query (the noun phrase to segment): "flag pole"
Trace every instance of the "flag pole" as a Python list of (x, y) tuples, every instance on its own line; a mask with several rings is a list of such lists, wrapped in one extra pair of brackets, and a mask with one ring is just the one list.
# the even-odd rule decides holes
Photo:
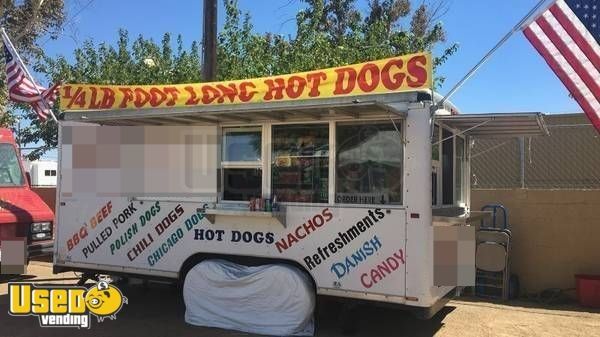
[(514, 33), (520, 30), (523, 26), (548, 0), (540, 0), (535, 7), (530, 10), (499, 42), (481, 58), (479, 62), (469, 70), (469, 72), (458, 82), (454, 85), (451, 89), (434, 107), (435, 109), (443, 108), (444, 103), (454, 94), (459, 90), (466, 81), (471, 78), (474, 73), (507, 41)]
[(38, 94), (41, 99), (43, 103), (48, 109), (52, 118), (55, 122), (59, 122), (58, 121), (52, 110), (50, 105), (46, 101), (38, 87), (36, 82), (25, 65), (20, 56), (8, 36), (4, 28), (1, 29), (2, 36), (5, 42), (9, 44), (9, 48), (10, 47), (14, 53), (17, 59), (24, 71), (30, 81), (32, 82), (37, 94)]

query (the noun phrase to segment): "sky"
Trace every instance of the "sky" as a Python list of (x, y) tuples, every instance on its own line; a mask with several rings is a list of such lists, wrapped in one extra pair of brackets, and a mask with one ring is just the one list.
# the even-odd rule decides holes
[[(541, 57), (520, 32), (516, 32), (451, 99), (462, 113), (525, 112), (561, 113), (582, 111), (566, 89)], [(71, 57), (73, 50), (90, 38), (96, 43), (105, 42), (116, 44), (118, 30), (125, 27), (133, 38), (140, 34), (159, 42), (166, 31), (175, 36), (181, 33), (187, 46), (194, 40), (201, 41), (202, 29), (202, 0), (182, 0), (166, 2), (137, 0), (65, 0), (68, 8), (67, 26), (62, 35), (56, 40), (47, 39), (42, 41), (45, 50), (50, 56), (61, 55)], [(447, 0), (448, 11), (440, 18), (447, 32), (447, 41), (440, 49), (458, 42), (460, 50), (439, 69), (439, 74), (447, 78), (439, 92), (444, 95), (536, 4), (538, 0)], [(291, 35), (295, 34), (295, 15), (303, 6), (302, 0), (238, 0), (242, 11), (249, 12), (256, 31)], [(223, 26), (224, 18), (223, 1), (219, 1), (219, 26)], [(365, 13), (367, 8), (367, 0), (357, 0), (359, 8)], [(413, 4), (420, 4), (422, 0), (413, 0)], [(410, 24), (408, 20), (400, 25)]]

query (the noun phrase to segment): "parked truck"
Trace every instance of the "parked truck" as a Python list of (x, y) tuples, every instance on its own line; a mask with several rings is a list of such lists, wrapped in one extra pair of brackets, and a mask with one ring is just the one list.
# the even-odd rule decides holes
[(0, 128), (0, 262), (1, 264), (2, 241), (24, 240), (28, 258), (38, 256), (51, 255), (53, 250), (53, 235), (55, 231), (54, 214), (50, 208), (36, 193), (31, 190), (29, 176), (25, 171), (18, 148), (11, 130), (6, 128)]

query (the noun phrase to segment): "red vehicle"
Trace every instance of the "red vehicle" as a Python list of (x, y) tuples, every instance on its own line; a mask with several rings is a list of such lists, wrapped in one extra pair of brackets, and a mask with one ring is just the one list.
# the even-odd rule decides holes
[(2, 241), (20, 239), (26, 240), (28, 257), (47, 255), (53, 254), (54, 213), (50, 208), (30, 187), (29, 177), (25, 172), (11, 129), (0, 128), (0, 254)]

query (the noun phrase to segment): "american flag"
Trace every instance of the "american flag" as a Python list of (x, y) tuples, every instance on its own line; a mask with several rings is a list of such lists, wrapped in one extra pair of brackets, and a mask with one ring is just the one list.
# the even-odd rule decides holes
[(9, 40), (3, 30), (4, 51), (6, 66), (6, 80), (10, 99), (16, 102), (23, 103), (29, 103), (32, 107), (40, 119), (45, 120), (50, 116), (54, 117), (51, 108), (57, 96), (58, 83), (47, 89), (41, 86), (37, 85), (29, 75)]
[(560, 79), (584, 111), (599, 133), (600, 130), (600, 0), (558, 0), (522, 30), (526, 37), (537, 50)]

